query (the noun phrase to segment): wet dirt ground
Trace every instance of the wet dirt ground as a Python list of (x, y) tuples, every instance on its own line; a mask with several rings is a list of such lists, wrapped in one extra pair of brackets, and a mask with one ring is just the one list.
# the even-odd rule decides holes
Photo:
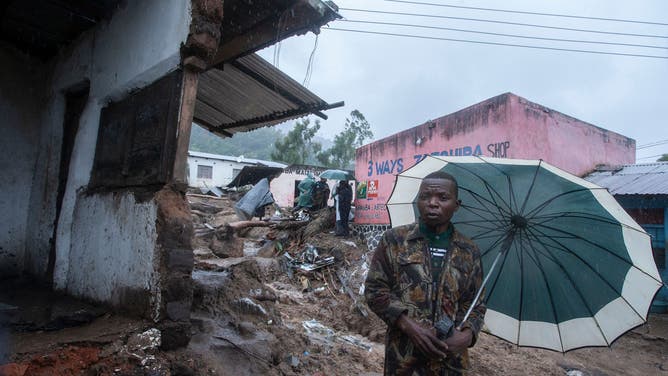
[[(195, 240), (196, 265), (192, 275), (195, 288), (191, 315), (192, 339), (188, 347), (173, 351), (161, 351), (152, 322), (129, 317), (59, 295), (53, 295), (34, 285), (0, 287), (0, 302), (18, 307), (9, 330), (9, 356), (0, 367), (0, 376), (52, 375), (382, 375), (385, 325), (365, 307), (360, 293), (365, 261), (371, 255), (361, 239), (335, 237), (325, 223), (319, 230), (252, 228), (214, 239), (225, 225), (236, 220), (227, 199), (204, 199), (193, 214), (198, 236)], [(648, 323), (623, 335), (608, 348), (584, 348), (563, 354), (539, 349), (517, 347), (483, 332), (471, 353), (472, 362), (471, 375), (567, 375), (571, 376), (636, 375), (668, 375), (668, 314), (650, 314)], [(306, 273), (286, 265), (282, 254), (287, 253), (296, 258), (309, 245), (318, 246), (320, 258), (331, 256), (337, 261), (333, 264)], [(211, 249), (232, 244), (239, 247), (236, 257), (220, 257)], [(272, 239), (271, 249), (267, 252), (268, 239)], [(209, 205), (217, 208), (208, 212)], [(275, 239), (283, 239), (278, 246)]]

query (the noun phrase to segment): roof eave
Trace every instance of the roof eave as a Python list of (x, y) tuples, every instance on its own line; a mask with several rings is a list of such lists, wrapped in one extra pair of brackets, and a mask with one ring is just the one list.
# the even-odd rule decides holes
[(310, 31), (318, 35), (321, 27), (332, 21), (342, 18), (338, 11), (338, 7), (330, 1), (325, 2), (320, 0), (298, 0), (286, 9), (272, 17), (254, 26), (242, 35), (238, 35), (227, 41), (222, 40), (212, 64), (214, 66), (230, 61), (257, 51), (293, 36), (305, 34)]

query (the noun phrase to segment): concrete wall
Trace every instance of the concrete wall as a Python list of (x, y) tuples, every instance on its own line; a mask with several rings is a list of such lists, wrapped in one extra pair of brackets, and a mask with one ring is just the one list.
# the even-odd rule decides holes
[[(188, 156), (188, 168), (189, 172), (188, 177), (188, 184), (192, 187), (218, 187), (225, 186), (231, 182), (237, 174), (233, 173), (235, 169), (240, 170), (245, 166), (254, 166), (254, 163), (244, 163), (242, 159), (240, 162), (234, 161), (202, 157)], [(202, 179), (197, 177), (198, 165), (208, 166), (212, 166), (212, 179)]]
[[(137, 202), (134, 195), (128, 192), (119, 192), (93, 195), (83, 195), (78, 198), (73, 215), (72, 226), (72, 246), (67, 260), (58, 260), (59, 263), (68, 263), (65, 285), (68, 291), (87, 298), (110, 303), (115, 306), (137, 307), (138, 313), (147, 316), (157, 318), (160, 296), (157, 252), (154, 251), (157, 237), (156, 229), (157, 209), (155, 201)], [(152, 307), (153, 312), (145, 312), (146, 307)]]
[[(86, 80), (90, 82), (89, 100), (82, 114), (71, 160), (68, 179), (57, 231), (54, 286), (75, 295), (105, 301), (118, 299), (116, 295), (132, 289), (144, 289), (157, 284), (149, 271), (156, 249), (153, 235), (155, 224), (155, 202), (149, 201), (131, 209), (132, 198), (130, 193), (100, 194), (86, 194), (85, 188), (89, 181), (94, 157), (101, 109), (110, 101), (122, 98), (132, 90), (146, 86), (179, 66), (180, 60), (179, 48), (188, 36), (190, 20), (190, 0), (149, 0), (138, 2), (124, 2), (109, 20), (81, 36), (77, 43), (63, 51), (55, 61), (46, 93), (47, 103), (42, 114), (40, 149), (31, 195), (31, 214), (28, 220), (30, 232), (27, 241), (30, 263), (25, 266), (34, 275), (44, 276), (55, 214), (55, 189), (58, 177), (58, 162), (65, 105), (63, 91)], [(134, 270), (138, 275), (128, 278), (128, 270)], [(139, 240), (134, 233), (147, 237)], [(137, 229), (129, 224), (142, 226)]]
[(2, 174), (0, 181), (0, 214), (0, 277), (7, 277), (22, 273), (25, 260), (25, 244), (32, 180), (39, 146), (40, 116), (34, 109), (41, 107), (43, 89), (40, 79), (43, 74), (43, 67), (38, 63), (0, 46), (0, 134), (0, 149), (2, 153), (0, 159), (0, 170)]
[(410, 167), (428, 155), (481, 155), (491, 157), (531, 159), (541, 159), (576, 175), (582, 175), (594, 169), (599, 164), (617, 165), (635, 163), (635, 141), (621, 135), (594, 126), (534, 103), (510, 93), (506, 93), (451, 114), (404, 131), (359, 148), (356, 155), (356, 179), (361, 182), (366, 181), (369, 187), (376, 186), (376, 190), (369, 189), (367, 198), (358, 198), (356, 202), (356, 223), (369, 224), (390, 223), (384, 205), (393, 190), (395, 175)]

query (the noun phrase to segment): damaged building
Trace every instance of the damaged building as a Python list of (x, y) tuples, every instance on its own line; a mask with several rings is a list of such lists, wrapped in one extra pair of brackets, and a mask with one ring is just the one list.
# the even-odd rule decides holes
[(3, 131), (0, 146), (4, 151), (0, 163), (4, 172), (0, 209), (5, 215), (0, 226), (0, 274), (4, 280), (29, 276), (58, 291), (162, 322), (163, 341), (179, 347), (187, 337), (182, 324), (188, 321), (192, 295), (192, 220), (184, 196), (190, 127), (193, 121), (224, 137), (313, 113), (324, 117), (323, 111), (334, 107), (315, 95), (252, 53), (291, 36), (318, 31), (320, 27), (339, 17), (333, 4), (316, 0), (230, 0), (63, 1), (58, 0), (6, 1), (0, 14), (0, 109)]

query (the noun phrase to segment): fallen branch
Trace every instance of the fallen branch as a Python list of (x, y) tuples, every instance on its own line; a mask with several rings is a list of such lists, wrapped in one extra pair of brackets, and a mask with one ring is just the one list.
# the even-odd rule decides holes
[(268, 227), (272, 225), (272, 223), (271, 222), (261, 221), (257, 221), (249, 220), (247, 221), (241, 221), (229, 223), (227, 226), (231, 228), (235, 231), (239, 231), (239, 230), (251, 227)]
[(284, 230), (295, 229), (300, 228), (305, 226), (310, 222), (306, 221), (283, 221), (279, 222), (269, 222), (272, 223), (272, 228), (274, 228), (278, 230)]

